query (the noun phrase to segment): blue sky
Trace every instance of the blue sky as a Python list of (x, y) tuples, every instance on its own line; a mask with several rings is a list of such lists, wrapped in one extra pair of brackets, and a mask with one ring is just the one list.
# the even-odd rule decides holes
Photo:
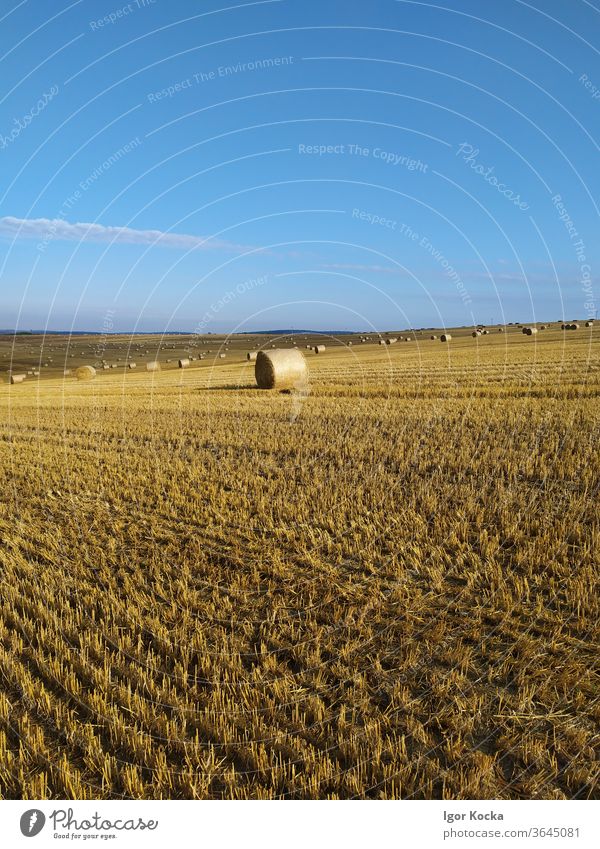
[(600, 113), (600, 13), (586, 0), (488, 3), (453, 0), (436, 4), (390, 0), (351, 2), (278, 0), (246, 4), (155, 0), (38, 3), (26, 0), (0, 4), (0, 278), (0, 327), (104, 330), (109, 316), (115, 330), (231, 331), (286, 327), (360, 330), (584, 317), (594, 314), (598, 287), (598, 148)]

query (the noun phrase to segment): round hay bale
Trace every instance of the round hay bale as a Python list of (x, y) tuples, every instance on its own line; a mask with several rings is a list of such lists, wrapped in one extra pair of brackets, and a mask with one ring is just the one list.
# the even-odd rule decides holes
[(26, 374), (11, 374), (9, 378), (10, 385), (19, 384), (23, 382), (24, 382), (26, 378)]
[(385, 345), (385, 341), (382, 339), (379, 340), (379, 345)]
[(178, 365), (180, 369), (187, 368), (190, 364), (190, 360), (187, 358), (183, 358), (178, 360)]
[(594, 320), (588, 320), (587, 322), (586, 320), (585, 326), (589, 328), (589, 327), (593, 327), (594, 322), (592, 321)]
[(481, 335), (480, 331), (473, 331), (471, 334), (473, 338), (476, 338)]
[(432, 341), (433, 341), (437, 340), (437, 336), (435, 335), (431, 335), (431, 337), (430, 337)]
[(247, 360), (249, 361), (253, 361), (257, 359), (257, 353), (256, 351), (252, 351), (247, 353)]
[(88, 365), (82, 366), (76, 369), (75, 374), (78, 381), (88, 381), (93, 380), (96, 376), (96, 371), (94, 367)]
[(442, 334), (440, 337), (440, 341), (442, 342), (446, 342), (451, 341), (452, 337), (450, 334)]
[(129, 363), (128, 366), (129, 369), (135, 369), (137, 366), (135, 362), (131, 362), (133, 363)]
[(561, 330), (563, 330), (563, 331), (567, 329), (567, 327), (564, 323), (562, 324), (561, 325)]
[(258, 387), (262, 389), (276, 389), (283, 390), (296, 389), (300, 390), (306, 386), (308, 381), (308, 370), (304, 356), (298, 349), (276, 349), (268, 352), (262, 351), (258, 353), (255, 368), (255, 376)]
[(489, 331), (486, 329), (482, 331), (483, 335), (489, 335)]
[(325, 351), (325, 345), (321, 344), (314, 346), (314, 351), (316, 355)]
[(222, 359), (226, 357), (226, 354), (224, 353), (220, 353), (218, 357)]
[(161, 369), (160, 363), (157, 361), (151, 361), (146, 363), (146, 370), (150, 372), (154, 372), (162, 370)]
[(498, 332), (504, 332), (504, 328), (503, 327), (499, 327), (498, 330)]
[(575, 330), (579, 329), (579, 325), (578, 323), (574, 323), (569, 326), (569, 329), (574, 330)]
[(522, 332), (524, 335), (528, 335), (528, 331), (529, 329), (528, 327), (524, 327), (522, 328)]
[(390, 338), (386, 339), (386, 344), (390, 345), (393, 344), (397, 342), (397, 337), (388, 337)]
[(526, 329), (525, 331), (528, 336), (534, 335), (538, 333), (538, 328), (534, 327), (531, 327)]

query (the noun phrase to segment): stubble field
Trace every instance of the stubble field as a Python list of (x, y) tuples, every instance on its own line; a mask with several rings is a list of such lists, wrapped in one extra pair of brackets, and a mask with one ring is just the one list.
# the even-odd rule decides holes
[[(598, 523), (600, 376), (599, 329), (548, 330), (530, 338), (513, 328), (474, 339), (459, 331), (447, 345), (415, 333), (410, 344), (329, 344), (323, 355), (305, 351), (310, 369), (310, 393), (301, 396), (257, 390), (245, 351), (267, 339), (232, 339), (225, 359), (215, 358), (223, 340), (189, 368), (144, 372), (152, 339), (136, 352), (137, 370), (104, 370), (89, 384), (62, 377), (67, 339), (53, 338), (53, 361), (39, 377), (0, 387), (0, 795), (5, 798), (600, 798), (599, 726)], [(86, 361), (90, 340), (78, 340), (76, 363)]]

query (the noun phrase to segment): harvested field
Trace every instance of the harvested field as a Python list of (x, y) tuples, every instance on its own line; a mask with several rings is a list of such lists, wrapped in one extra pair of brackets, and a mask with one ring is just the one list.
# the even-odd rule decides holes
[[(275, 337), (230, 337), (226, 361), (217, 358), (226, 340), (210, 337), (211, 353), (181, 371), (176, 363), (192, 350), (185, 340), (114, 338), (97, 355), (120, 365), (85, 385), (62, 372), (94, 361), (85, 342), (53, 338), (53, 365), (39, 380), (0, 386), (0, 765), (0, 792), (3, 798), (273, 798), (554, 799), (599, 797), (599, 653), (598, 601), (600, 350), (596, 331), (546, 331), (531, 339), (510, 326), (473, 344), (470, 328), (452, 329), (452, 345), (431, 345), (431, 329), (415, 333), (413, 346), (353, 345), (327, 338), (325, 351), (309, 360), (311, 393), (303, 397), (257, 391), (248, 347), (283, 346)], [(3, 358), (7, 369), (28, 368), (40, 362), (40, 348)], [(161, 362), (162, 371), (126, 370), (127, 353)]]

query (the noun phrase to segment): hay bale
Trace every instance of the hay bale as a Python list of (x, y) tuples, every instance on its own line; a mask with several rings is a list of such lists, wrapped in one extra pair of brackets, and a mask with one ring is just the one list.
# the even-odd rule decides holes
[(504, 332), (504, 328), (503, 327), (499, 327), (498, 330), (498, 332)]
[(578, 323), (574, 323), (570, 325), (569, 325), (568, 329), (572, 330), (576, 330), (579, 329), (579, 325)]
[(135, 362), (131, 363), (129, 363), (128, 366), (129, 369), (135, 369), (137, 366)]
[(284, 390), (295, 389), (300, 390), (306, 387), (308, 380), (308, 370), (304, 356), (298, 349), (276, 349), (268, 352), (262, 351), (257, 356), (255, 368), (255, 376), (258, 387), (262, 389), (275, 389)]
[(489, 331), (486, 329), (485, 329), (482, 331), (483, 335), (489, 335)]
[(475, 338), (481, 335), (481, 332), (477, 330), (471, 333), (472, 337)]
[(226, 357), (226, 354), (224, 353), (220, 353), (218, 357), (222, 359)]
[(187, 358), (183, 358), (178, 360), (178, 365), (180, 369), (183, 369), (189, 367), (191, 361)]
[(93, 380), (96, 376), (96, 370), (93, 366), (85, 365), (87, 366), (82, 366), (76, 369), (75, 374), (78, 381), (88, 381)]
[(451, 341), (452, 337), (450, 334), (442, 334), (440, 337), (440, 341), (442, 342), (446, 342)]
[(314, 346), (314, 351), (316, 355), (325, 351), (325, 345), (321, 344)]
[(589, 327), (593, 327), (594, 322), (592, 321), (594, 320), (588, 320), (587, 322), (586, 320), (585, 326), (589, 328)]
[(247, 360), (249, 361), (253, 361), (257, 359), (257, 353), (256, 351), (252, 351), (247, 353)]
[(18, 384), (24, 382), (26, 379), (26, 374), (11, 374), (9, 377), (9, 381), (11, 385)]
[(538, 333), (538, 328), (534, 327), (528, 327), (530, 328), (526, 328), (524, 332), (529, 336), (534, 335)]
[(159, 361), (150, 361), (146, 363), (146, 370), (149, 372), (153, 372), (160, 371), (161, 367)]
[(380, 346), (385, 345), (385, 342), (382, 338), (381, 340), (380, 338), (379, 343)]
[(561, 326), (561, 330), (563, 330), (563, 331), (567, 329), (567, 328), (566, 324), (562, 323)]
[(389, 337), (389, 338), (385, 340), (387, 345), (389, 345), (393, 344), (397, 342), (397, 337)]
[(437, 336), (435, 335), (431, 335), (430, 339), (433, 341), (437, 340)]

